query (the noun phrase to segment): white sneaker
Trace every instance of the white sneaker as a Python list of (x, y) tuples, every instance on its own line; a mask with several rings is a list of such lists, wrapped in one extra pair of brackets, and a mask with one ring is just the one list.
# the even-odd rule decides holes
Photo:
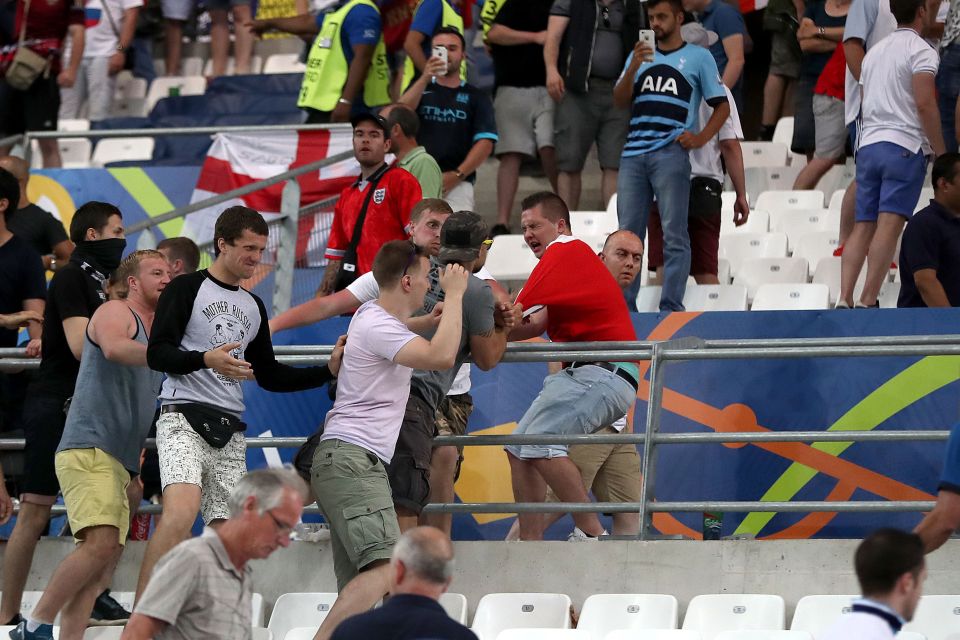
[[(599, 540), (599, 536), (597, 537), (590, 536), (583, 532), (582, 530), (575, 526), (567, 540), (571, 542), (595, 542)], [(609, 535), (605, 529), (600, 535), (603, 536)]]

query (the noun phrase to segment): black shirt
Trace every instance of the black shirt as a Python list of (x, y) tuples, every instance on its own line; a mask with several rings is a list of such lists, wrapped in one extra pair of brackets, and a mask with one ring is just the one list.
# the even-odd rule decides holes
[[(464, 83), (455, 88), (449, 88), (432, 81), (423, 92), (417, 111), (421, 124), (418, 141), (437, 162), (442, 171), (456, 171), (458, 166), (466, 157), (476, 141), (486, 138), (496, 143), (497, 137), (493, 106), (488, 96), (474, 86)], [(467, 177), (472, 183), (475, 179), (474, 173)]]
[[(8, 314), (23, 310), (23, 301), (31, 299), (45, 300), (46, 296), (46, 281), (40, 256), (25, 241), (13, 235), (9, 240), (0, 246), (0, 284), (0, 314)], [(0, 348), (16, 347), (18, 330), (0, 329)]]
[(27, 206), (7, 215), (6, 222), (9, 230), (27, 242), (39, 255), (48, 255), (52, 253), (54, 246), (69, 239), (62, 223), (49, 212), (34, 204), (28, 204)]
[(929, 205), (914, 215), (907, 224), (903, 234), (898, 265), (901, 279), (898, 307), (926, 307), (913, 276), (917, 270), (934, 269), (938, 280), (943, 287), (951, 306), (960, 307), (960, 218), (932, 199)]
[(409, 594), (401, 594), (390, 597), (382, 607), (348, 618), (337, 627), (330, 640), (422, 640), (428, 638), (432, 640), (477, 640), (477, 636), (466, 627), (449, 617), (438, 602), (428, 597)]
[[(509, 46), (495, 44), (490, 47), (495, 66), (496, 86), (527, 87), (541, 87), (546, 85), (546, 76), (542, 45), (528, 44)], [(506, 0), (494, 20), (494, 24), (499, 24), (517, 31), (538, 32), (546, 30), (553, 0)]]
[(66, 398), (72, 395), (79, 370), (79, 361), (72, 353), (64, 331), (63, 320), (75, 317), (90, 318), (94, 312), (106, 299), (103, 283), (107, 276), (83, 260), (79, 252), (74, 252), (69, 263), (56, 272), (50, 283), (45, 311), (40, 371), (29, 389), (29, 394), (40, 393)]
[[(810, 18), (819, 27), (829, 28), (845, 26), (846, 16), (832, 16), (826, 13), (826, 4), (823, 0), (806, 5), (806, 10), (803, 17)], [(832, 48), (829, 52), (813, 53), (803, 53), (801, 61), (801, 75), (805, 77), (815, 79), (819, 77), (834, 52)]]

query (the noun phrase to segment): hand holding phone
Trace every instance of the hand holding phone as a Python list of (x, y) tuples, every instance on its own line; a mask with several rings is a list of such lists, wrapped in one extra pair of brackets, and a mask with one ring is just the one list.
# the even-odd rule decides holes
[(654, 31), (650, 29), (641, 29), (639, 32), (639, 42), (641, 43), (650, 49), (650, 53), (644, 56), (644, 62), (654, 62), (654, 54), (656, 47), (656, 41)]
[(438, 58), (442, 59), (445, 66), (448, 64), (448, 51), (445, 46), (435, 45), (432, 49), (432, 56)]

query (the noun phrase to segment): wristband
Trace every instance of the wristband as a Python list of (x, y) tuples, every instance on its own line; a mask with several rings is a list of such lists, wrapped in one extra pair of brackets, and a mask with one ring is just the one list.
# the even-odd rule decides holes
[(338, 99), (338, 104), (352, 105), (352, 102), (349, 100), (342, 97)]

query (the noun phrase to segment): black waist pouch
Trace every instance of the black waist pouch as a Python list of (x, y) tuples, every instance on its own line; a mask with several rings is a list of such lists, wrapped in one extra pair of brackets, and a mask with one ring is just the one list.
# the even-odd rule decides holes
[(712, 217), (721, 214), (722, 202), (721, 196), (723, 184), (713, 178), (698, 176), (691, 179), (691, 186), (689, 199), (688, 218)]
[(216, 408), (200, 404), (191, 403), (176, 406), (177, 412), (181, 413), (188, 422), (193, 430), (205, 440), (211, 446), (220, 449), (226, 447), (235, 432), (242, 432), (246, 430), (246, 424), (234, 416)]

